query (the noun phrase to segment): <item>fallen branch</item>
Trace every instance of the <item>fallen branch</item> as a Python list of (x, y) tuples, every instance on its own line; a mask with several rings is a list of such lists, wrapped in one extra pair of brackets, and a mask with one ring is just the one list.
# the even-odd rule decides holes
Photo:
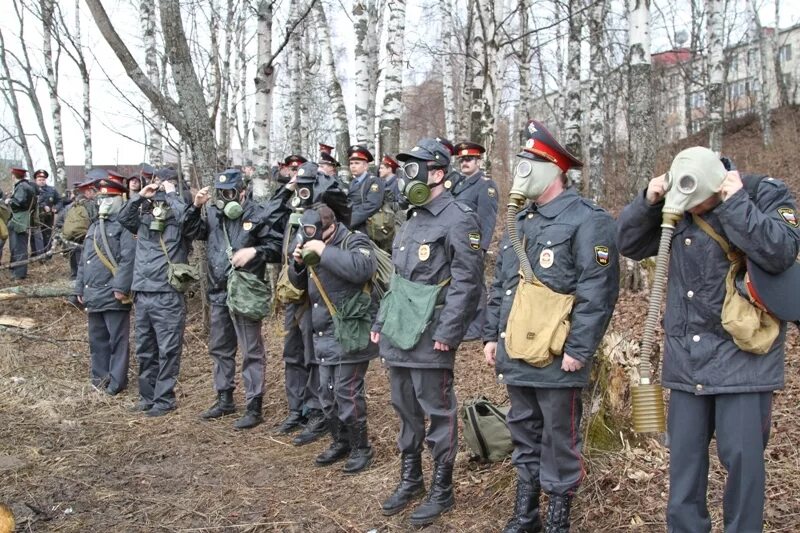
[(73, 283), (67, 280), (60, 280), (55, 282), (44, 284), (16, 286), (4, 288), (0, 289), (0, 301), (5, 301), (32, 298), (43, 298), (71, 296), (74, 292)]
[(19, 317), (6, 316), (0, 315), (0, 325), (4, 326), (20, 328), (25, 329), (30, 329), (36, 326), (36, 323), (33, 319), (26, 317), (19, 318)]

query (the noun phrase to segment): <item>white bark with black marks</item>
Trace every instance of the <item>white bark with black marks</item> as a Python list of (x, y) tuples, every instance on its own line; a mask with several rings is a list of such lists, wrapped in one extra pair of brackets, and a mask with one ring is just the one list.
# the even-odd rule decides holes
[(367, 7), (364, 0), (354, 0), (352, 12), (355, 37), (354, 64), (355, 100), (355, 137), (356, 143), (363, 143), (370, 144), (369, 129), (369, 123), (372, 117), (372, 113), (369, 107), (370, 99), (370, 72), (368, 32), (368, 18)]
[(607, 11), (607, 0), (596, 0), (591, 6), (589, 13), (590, 76), (589, 116), (589, 196), (594, 200), (600, 202), (605, 189), (604, 171), (605, 121), (605, 104), (606, 96), (604, 91), (603, 82), (605, 76), (603, 56), (605, 54), (604, 45), (605, 22)]
[[(749, 0), (755, 43), (758, 47), (759, 53), (758, 86), (758, 114), (760, 123), (762, 130), (762, 139), (764, 146), (768, 146), (772, 144), (772, 136), (770, 102), (771, 91), (772, 85), (769, 81), (768, 67), (771, 54), (769, 49), (770, 43), (763, 30), (758, 13), (758, 7), (755, 0)], [(776, 71), (776, 82), (779, 82), (780, 71)]]
[(567, 6), (568, 28), (567, 62), (566, 79), (566, 95), (564, 125), (564, 147), (579, 159), (582, 155), (581, 127), (582, 115), (580, 77), (581, 73), (581, 33), (584, 15), (581, 10), (582, 2), (578, 0), (569, 0)]
[(40, 4), (43, 35), (43, 55), (53, 126), (53, 138), (55, 166), (52, 170), (56, 187), (60, 191), (66, 191), (66, 182), (61, 105), (58, 94), (58, 55), (54, 58), (52, 46), (52, 35), (54, 28), (54, 5), (53, 0), (41, 0)]
[[(257, 8), (257, 47), (255, 87), (255, 109), (253, 133), (254, 143), (254, 163), (256, 167), (256, 178), (253, 182), (253, 195), (256, 200), (262, 200), (267, 198), (269, 194), (269, 181), (271, 177), (269, 158), (270, 133), (272, 117), (272, 102), (274, 82), (274, 70), (271, 61), (273, 2), (266, 0), (259, 0)], [(248, 92), (245, 87), (242, 92)]]
[(19, 103), (17, 97), (17, 90), (14, 85), (8, 64), (4, 35), (2, 29), (0, 29), (0, 68), (0, 82), (2, 82), (2, 93), (7, 104), (10, 109), (15, 122), (15, 131), (0, 123), (0, 128), (6, 136), (13, 139), (20, 148), (23, 153), (27, 169), (33, 169), (33, 163), (25, 131), (21, 119)]
[(458, 97), (455, 84), (455, 71), (457, 63), (456, 56), (458, 52), (457, 37), (450, 17), (453, 11), (453, 0), (446, 0), (444, 9), (440, 12), (442, 19), (442, 37), (441, 46), (445, 60), (442, 73), (442, 87), (444, 103), (445, 129), (444, 136), (452, 141), (457, 134), (458, 123), (457, 104)]
[(646, 186), (654, 171), (656, 147), (652, 83), (652, 70), (650, 50), (650, 0), (631, 0), (629, 13), (628, 106), (628, 173), (632, 195)]
[(317, 2), (314, 8), (316, 25), (319, 32), (321, 61), (324, 74), (329, 89), (330, 107), (334, 127), (336, 158), (341, 163), (347, 161), (347, 153), (350, 143), (349, 124), (340, 81), (336, 71), (336, 67), (333, 56), (330, 31), (322, 2)]
[[(152, 0), (141, 0), (140, 5), (140, 15), (143, 32), (142, 36), (145, 52), (145, 66), (148, 78), (155, 87), (160, 87), (161, 83), (156, 42), (156, 18), (155, 5)], [(154, 103), (150, 102), (149, 108), (146, 118), (148, 126), (148, 159), (150, 164), (157, 167), (163, 164), (163, 141), (161, 130), (162, 118), (158, 108)]]
[(402, 99), (404, 63), (404, 39), (406, 8), (405, 0), (388, 0), (387, 8), (389, 13), (388, 24), (388, 37), (386, 46), (387, 64), (384, 70), (384, 94), (382, 110), (380, 121), (380, 151), (384, 153), (395, 154), (399, 152), (400, 135), (400, 119)]
[(706, 102), (708, 114), (709, 148), (719, 154), (722, 149), (722, 142), (724, 94), (724, 81), (723, 50), (724, 46), (723, 19), (725, 4), (725, 0), (705, 0), (705, 5), (707, 21), (708, 81)]

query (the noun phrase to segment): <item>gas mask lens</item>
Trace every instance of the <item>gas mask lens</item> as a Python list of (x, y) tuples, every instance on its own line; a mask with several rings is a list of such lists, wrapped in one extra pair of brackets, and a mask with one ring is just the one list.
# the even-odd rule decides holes
[(299, 198), (303, 200), (308, 200), (311, 195), (311, 191), (308, 187), (304, 187), (299, 189), (297, 195), (298, 193)]
[(410, 162), (403, 165), (403, 170), (406, 176), (410, 179), (416, 179), (419, 174), (420, 168), (420, 164), (417, 162)]
[(220, 191), (221, 195), (221, 198), (226, 201), (234, 200), (235, 199), (237, 195), (237, 191), (234, 189), (224, 189)]
[(532, 165), (529, 161), (525, 159), (521, 159), (518, 163), (515, 168), (514, 175), (514, 179), (523, 179), (528, 177), (532, 172)]
[(317, 233), (317, 227), (314, 225), (304, 225), (303, 227), (303, 231), (305, 235), (306, 239), (304, 240), (309, 240), (314, 239)]
[(687, 174), (680, 177), (677, 182), (677, 189), (682, 193), (687, 195), (692, 194), (696, 190), (698, 185), (698, 181), (696, 177), (692, 175)]

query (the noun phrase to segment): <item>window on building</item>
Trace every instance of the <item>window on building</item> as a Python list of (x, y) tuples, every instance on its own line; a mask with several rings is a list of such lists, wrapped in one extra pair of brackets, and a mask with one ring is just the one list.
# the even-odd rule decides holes
[(695, 92), (690, 94), (690, 104), (691, 108), (705, 108), (705, 92)]
[(779, 52), (778, 52), (780, 63), (784, 63), (791, 60), (791, 44), (785, 44), (779, 48)]
[(784, 73), (782, 77), (783, 81), (784, 87), (788, 89), (792, 86), (793, 82), (792, 75), (791, 73)]
[(752, 49), (747, 51), (747, 66), (753, 68), (756, 64), (757, 56), (756, 52), (758, 52), (754, 49)]
[(738, 70), (738, 57), (734, 56), (731, 60), (730, 67), (730, 71), (735, 74)]

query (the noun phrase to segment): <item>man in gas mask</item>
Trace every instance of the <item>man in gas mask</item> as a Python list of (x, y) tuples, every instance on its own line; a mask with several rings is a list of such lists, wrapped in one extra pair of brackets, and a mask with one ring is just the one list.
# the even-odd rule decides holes
[[(410, 515), (411, 524), (419, 526), (430, 523), (454, 505), (452, 474), (458, 446), (457, 403), (453, 387), (455, 354), (478, 304), (483, 268), (479, 224), (476, 214), (466, 205), (456, 202), (443, 185), (450, 160), (449, 150), (433, 139), (421, 139), (409, 152), (398, 154), (397, 159), (404, 163), (400, 189), (412, 206), (394, 241), (392, 258), (396, 271), (391, 283), (392, 289), (383, 299), (380, 312), (372, 331), (372, 341), (380, 344), (380, 352), (389, 370), (392, 404), (400, 420), (398, 446), (402, 455), (400, 481), (395, 491), (382, 504), (383, 514), (397, 514), (425, 491), (421, 462), (423, 443), (428, 442), (434, 462), (433, 477), (426, 499)], [(425, 431), (425, 417), (430, 420), (429, 429)]]
[[(710, 532), (711, 524), (706, 498), (709, 466), (708, 450), (712, 435), (716, 438), (718, 455), (727, 472), (723, 502), (724, 530), (732, 533), (762, 531), (765, 481), (764, 453), (770, 434), (773, 392), (783, 388), (786, 322), (780, 321), (762, 307), (739, 266), (747, 266), (748, 280), (753, 281), (750, 270), (758, 267), (775, 276), (793, 267), (800, 250), (800, 237), (795, 200), (783, 181), (760, 175), (741, 176), (736, 170), (727, 170), (715, 153), (703, 147), (691, 147), (676, 155), (667, 174), (655, 178), (619, 215), (620, 253), (637, 260), (656, 254), (666, 215), (674, 215), (674, 228), (668, 260), (667, 302), (663, 322), (664, 338), (662, 382), (670, 390), (667, 428), (670, 453), (670, 491), (667, 509), (667, 527), (671, 533)], [(730, 305), (743, 297), (745, 314), (729, 316)], [(786, 297), (796, 301), (798, 289), (786, 286)], [(754, 319), (754, 328), (742, 336), (738, 329)]]
[[(285, 387), (289, 411), (288, 417), (276, 428), (278, 434), (289, 434), (300, 429), (304, 429), (291, 442), (296, 445), (305, 445), (318, 439), (328, 431), (328, 424), (320, 403), (319, 370), (313, 349), (311, 316), (307, 294), (301, 294), (282, 301), (285, 307), (284, 323), (285, 331), (283, 356), (285, 365)], [(289, 261), (298, 240), (299, 218), (311, 205), (323, 203), (332, 208), (338, 220), (347, 224), (350, 214), (346, 196), (337, 179), (320, 172), (317, 163), (305, 162), (296, 170), (294, 178), (276, 194), (281, 195), (283, 189), (290, 192), (289, 204), (293, 211), (283, 237), (282, 249), (284, 260), (284, 268), (288, 274)], [(276, 297), (282, 298), (282, 292), (279, 285)]]
[(511, 404), (507, 420), (515, 446), (512, 461), (518, 473), (514, 513), (504, 529), (506, 533), (543, 531), (538, 502), (542, 488), (549, 496), (546, 532), (568, 533), (571, 501), (584, 476), (581, 454), (581, 389), (588, 384), (592, 359), (605, 333), (618, 297), (619, 274), (614, 221), (607, 212), (566, 186), (566, 171), (583, 165), (557, 142), (542, 124), (532, 120), (527, 127), (528, 140), (518, 157), (509, 202), (506, 234), (502, 241), (489, 296), (484, 334), (484, 352), (487, 363), (494, 366), (499, 381), (506, 385)]
[[(365, 376), (371, 359), (377, 357), (377, 346), (369, 341), (369, 328), (377, 310), (377, 301), (372, 299), (370, 281), (377, 267), (371, 244), (366, 235), (351, 232), (344, 224), (338, 222), (330, 206), (321, 205), (307, 210), (301, 216), (299, 234), (301, 238), (294, 250), (288, 275), (295, 286), (308, 292), (310, 303), (311, 324), (315, 358), (319, 364), (320, 401), (332, 438), (331, 446), (316, 458), (316, 465), (325, 466), (350, 456), (343, 468), (344, 473), (355, 474), (367, 468), (372, 461), (373, 451), (368, 439), (365, 388)], [(344, 332), (336, 330), (342, 326), (341, 318), (343, 314), (364, 324), (362, 339), (347, 338), (355, 346), (344, 346), (338, 340)], [(333, 319), (333, 313), (338, 313), (339, 323)], [(354, 332), (348, 330), (348, 338)]]
[(369, 150), (364, 145), (355, 145), (350, 147), (348, 151), (350, 171), (352, 175), (352, 180), (348, 189), (348, 199), (352, 206), (352, 213), (349, 227), (354, 231), (360, 231), (366, 234), (366, 221), (383, 206), (385, 184), (381, 179), (368, 172), (369, 165), (374, 159)]
[(98, 220), (91, 223), (83, 244), (82, 260), (79, 265), (75, 285), (75, 294), (79, 303), (85, 306), (88, 322), (92, 385), (112, 396), (124, 390), (128, 384), (131, 289), (136, 248), (136, 241), (133, 235), (122, 227), (118, 220), (126, 188), (117, 182), (104, 178), (97, 182)]
[[(235, 169), (229, 169), (217, 175), (213, 189), (205, 187), (196, 193), (192, 206), (188, 208), (184, 224), (184, 234), (195, 240), (208, 241), (207, 252), (208, 299), (210, 304), (210, 320), (209, 353), (214, 361), (213, 378), (218, 400), (200, 416), (205, 419), (218, 418), (236, 412), (234, 397), (237, 343), (242, 353), (242, 381), (245, 389), (246, 411), (233, 425), (238, 429), (251, 428), (263, 422), (262, 405), (265, 377), (265, 350), (261, 330), (262, 322), (234, 312), (227, 305), (227, 281), (233, 269), (243, 269), (263, 280), (267, 263), (280, 261), (283, 230), (289, 213), (283, 197), (273, 197), (268, 204), (260, 205), (248, 199), (242, 173)], [(205, 204), (205, 217), (201, 216)]]
[(135, 409), (153, 417), (165, 415), (176, 408), (175, 387), (179, 371), (186, 313), (185, 297), (175, 284), (175, 265), (186, 265), (188, 258), (190, 239), (184, 236), (182, 227), (187, 206), (175, 189), (174, 182), (155, 179), (126, 203), (117, 218), (124, 228), (136, 235), (137, 241), (132, 287), (135, 294), (136, 352), (139, 368), (139, 401)]
[[(461, 142), (454, 147), (459, 163), (460, 174), (452, 181), (445, 182), (451, 193), (458, 201), (466, 203), (477, 213), (481, 224), (481, 247), (483, 254), (487, 251), (492, 240), (497, 219), (498, 205), (497, 186), (493, 180), (484, 174), (481, 165), (485, 148), (477, 143), (469, 142)], [(481, 338), (485, 321), (486, 300), (484, 287), (478, 310), (467, 332), (465, 340), (472, 340)]]

